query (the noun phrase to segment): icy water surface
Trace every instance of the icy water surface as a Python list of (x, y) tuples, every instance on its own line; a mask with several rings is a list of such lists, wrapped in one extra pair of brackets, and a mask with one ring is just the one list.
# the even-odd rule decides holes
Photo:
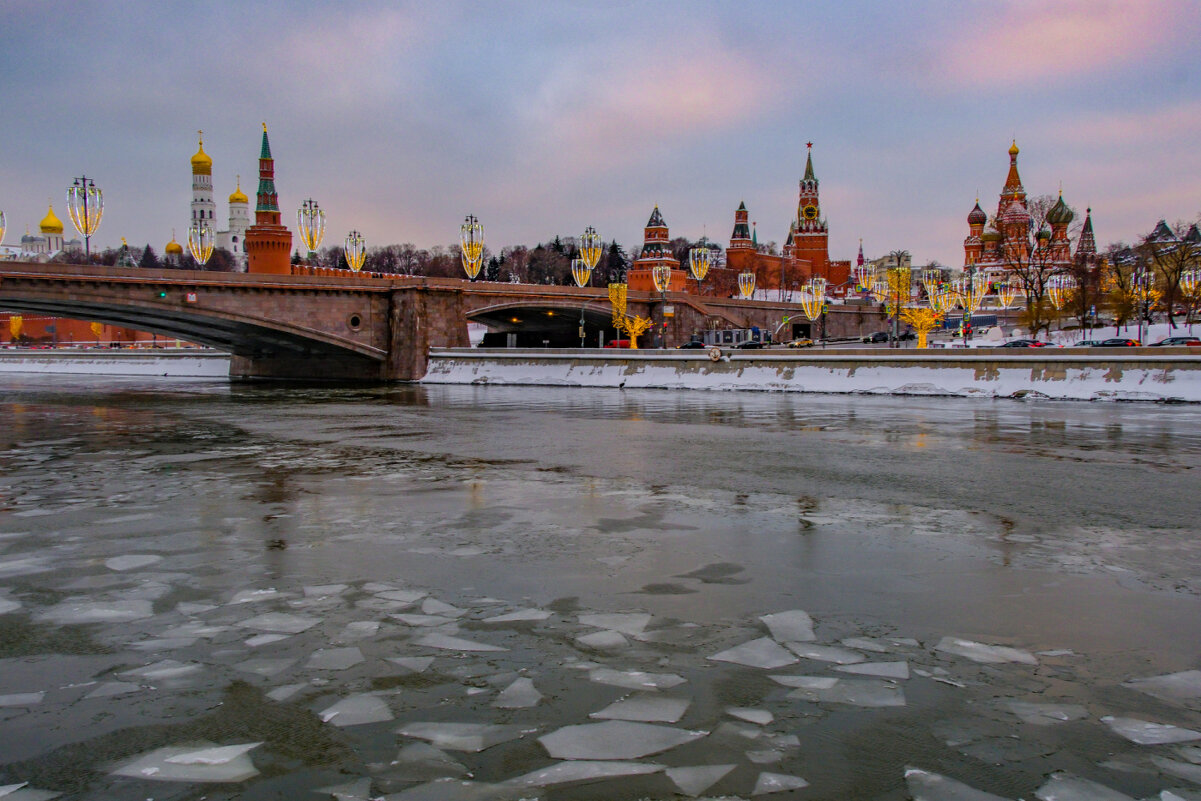
[(671, 799), (697, 797), (808, 799), (1201, 799), (1201, 586), (1198, 529), (1201, 409), (1179, 406), (451, 387), (347, 389), (43, 378), (5, 380), (0, 406), (0, 800), (67, 799)]

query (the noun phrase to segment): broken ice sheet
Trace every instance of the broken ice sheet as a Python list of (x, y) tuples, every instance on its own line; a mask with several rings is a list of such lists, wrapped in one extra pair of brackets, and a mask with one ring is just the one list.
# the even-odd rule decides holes
[(394, 718), (388, 705), (384, 699), (372, 694), (358, 694), (342, 699), (319, 713), (322, 721), (340, 727), (346, 727), (393, 720)]
[(161, 556), (145, 554), (129, 554), (111, 558), (105, 561), (105, 566), (112, 570), (120, 572), (131, 570), (155, 564), (163, 560)]
[(290, 658), (281, 658), (275, 659), (257, 658), (244, 661), (235, 665), (236, 669), (264, 676), (271, 676), (281, 672), (291, 666), (297, 660)]
[(305, 669), (324, 670), (343, 670), (363, 662), (364, 658), (359, 648), (351, 646), (342, 648), (320, 649), (313, 653), (305, 665)]
[(248, 638), (243, 644), (253, 648), (287, 639), (292, 635), (282, 634), (261, 634)]
[(821, 703), (837, 703), (863, 707), (882, 707), (905, 706), (906, 702), (904, 694), (900, 687), (887, 681), (870, 679), (836, 679), (834, 685), (827, 687), (801, 687), (788, 693), (786, 698)]
[(1123, 686), (1171, 702), (1183, 703), (1196, 701), (1201, 698), (1201, 670), (1190, 670), (1181, 672), (1131, 680), (1122, 684)]
[(510, 650), (506, 648), (437, 633), (429, 633), (415, 640), (414, 644), (426, 647), (450, 650), (474, 652), (497, 652)]
[(409, 788), (399, 793), (390, 794), (383, 798), (387, 801), (529, 801), (529, 790), (520, 786), (484, 783), (451, 778), (446, 778)]
[(626, 761), (579, 760), (561, 762), (508, 780), (504, 784), (519, 787), (544, 787), (575, 782), (592, 781), (635, 775), (642, 775), (654, 773), (664, 770), (664, 765)]
[(55, 606), (38, 613), (35, 618), (40, 621), (56, 623), (64, 625), (94, 623), (112, 623), (127, 622), (147, 618), (153, 616), (153, 606), (150, 600), (124, 600), (102, 601), (76, 599), (61, 602)]
[(847, 638), (840, 640), (841, 644), (849, 648), (878, 653), (889, 653), (889, 646), (870, 638), (857, 637), (855, 638)]
[(1115, 733), (1137, 744), (1144, 745), (1152, 745), (1185, 742), (1201, 739), (1201, 733), (1188, 729), (1131, 718), (1106, 716), (1100, 719)]
[(576, 645), (589, 649), (599, 651), (611, 651), (620, 650), (628, 647), (629, 643), (623, 635), (616, 631), (600, 631), (580, 636), (575, 639)]
[(709, 788), (735, 768), (736, 764), (720, 764), (718, 765), (707, 765), (669, 768), (664, 772), (684, 794), (695, 797)]
[(0, 786), (0, 797), (6, 801), (47, 801), (59, 797), (61, 793), (45, 790), (30, 788), (26, 782), (16, 784)]
[(1056, 773), (1047, 782), (1035, 791), (1035, 797), (1044, 801), (1135, 801), (1131, 797), (1089, 780), (1063, 773)]
[(371, 801), (371, 778), (363, 778), (358, 780), (339, 785), (316, 788), (315, 793), (331, 795), (337, 801)]
[(428, 669), (436, 657), (394, 657), (387, 660), (416, 673), (421, 673)]
[(347, 641), (374, 637), (379, 631), (380, 623), (376, 621), (355, 621), (346, 625), (336, 638), (340, 641)]
[(567, 726), (538, 738), (550, 756), (557, 759), (616, 760), (636, 759), (665, 751), (706, 736), (707, 732), (686, 730), (643, 723), (623, 721), (607, 721), (602, 723)]
[(122, 676), (132, 676), (154, 681), (175, 679), (191, 675), (201, 671), (201, 666), (196, 664), (186, 664), (170, 659), (165, 659), (155, 663), (141, 668), (124, 671), (118, 674)]
[(800, 777), (776, 773), (762, 772), (758, 777), (752, 796), (769, 794), (807, 787), (809, 783)]
[(813, 629), (813, 622), (810, 616), (802, 610), (790, 610), (782, 612), (764, 615), (759, 618), (768, 628), (771, 633), (772, 638), (780, 642), (806, 642), (816, 639)]
[(453, 618), (462, 616), (467, 611), (436, 599), (427, 597), (422, 603), (421, 609), (424, 614)]
[(1002, 797), (981, 791), (948, 777), (907, 766), (905, 770), (905, 778), (909, 793), (915, 801), (1009, 801)]
[(134, 683), (124, 682), (106, 682), (101, 684), (91, 692), (84, 697), (87, 698), (103, 698), (124, 695), (140, 691), (142, 689), (140, 685)]
[(1008, 700), (1004, 704), (1010, 711), (1024, 722), (1035, 725), (1051, 725), (1069, 721), (1084, 719), (1089, 715), (1083, 706), (1071, 704), (1036, 703)]
[(777, 749), (765, 749), (763, 750), (750, 750), (745, 752), (747, 759), (754, 764), (771, 764), (783, 760), (784, 752)]
[(307, 617), (285, 613), (272, 612), (264, 614), (242, 621), (238, 625), (242, 627), (271, 632), (294, 634), (302, 632), (316, 625), (321, 621), (317, 618)]
[(797, 656), (808, 659), (839, 664), (851, 664), (864, 661), (863, 655), (854, 651), (844, 648), (806, 643), (788, 642), (783, 644)]
[(203, 744), (199, 746), (175, 746), (157, 749), (120, 764), (110, 772), (115, 775), (152, 780), (226, 783), (243, 781), (259, 774), (247, 753), (262, 743), (248, 743), (231, 746), (216, 746), (212, 744)]
[(469, 776), (470, 772), (467, 766), (455, 759), (445, 752), (425, 742), (415, 742), (402, 747), (393, 763), (394, 769), (388, 772), (390, 777), (416, 781), (428, 781), (439, 778)]
[(20, 693), (0, 695), (0, 707), (24, 707), (36, 705), (41, 703), (45, 694), (43, 690), (38, 692)]
[(409, 613), (393, 613), (390, 617), (401, 622), (410, 627), (443, 627), (447, 626), (457, 629), (459, 622), (456, 618), (447, 617), (438, 615), (415, 614)]
[(688, 699), (666, 697), (658, 694), (648, 695), (636, 695), (616, 701), (605, 708), (590, 714), (590, 718), (632, 721), (675, 723), (682, 717), (690, 704)]
[(1015, 662), (1030, 665), (1038, 665), (1036, 657), (1028, 651), (1004, 646), (989, 645), (977, 642), (951, 637), (943, 637), (935, 647), (935, 650), (966, 658), (974, 662), (990, 664)]
[(375, 597), (383, 600), (400, 602), (405, 603), (414, 603), (429, 595), (424, 591), (393, 589), (377, 593)]
[(285, 685), (275, 688), (267, 693), (267, 697), (278, 702), (283, 702), (294, 695), (301, 690), (312, 686), (306, 683), (297, 683), (295, 684)]
[(774, 717), (772, 713), (766, 710), (760, 709), (733, 707), (727, 707), (725, 710), (727, 714), (742, 720), (759, 725), (768, 725), (773, 721)]
[(321, 597), (325, 597), (339, 595), (347, 590), (349, 585), (343, 584), (330, 584), (324, 585), (306, 586), (302, 588), (306, 598)]
[(233, 605), (247, 603), (253, 603), (282, 597), (281, 593), (273, 588), (266, 589), (246, 590), (236, 593), (227, 604)]
[(532, 622), (546, 620), (553, 614), (550, 611), (533, 608), (524, 608), (509, 613), (498, 615), (480, 620), (479, 623), (492, 624), (497, 624), (517, 622)]
[(727, 662), (766, 669), (771, 669), (797, 663), (798, 659), (772, 639), (765, 637), (750, 641), (710, 656), (709, 660)]
[(649, 673), (638, 671), (620, 671), (609, 668), (598, 667), (589, 670), (589, 679), (594, 682), (629, 689), (639, 690), (654, 689), (670, 689), (686, 682), (687, 680), (675, 674), (665, 673)]
[(536, 689), (531, 679), (527, 678), (518, 678), (498, 694), (497, 698), (493, 701), (492, 706), (506, 709), (529, 708), (537, 705), (544, 696)]
[(469, 752), (478, 752), (498, 744), (523, 737), (526, 732), (521, 726), (472, 723), (422, 722), (410, 722), (395, 731), (400, 734), (417, 739), (425, 740), (440, 748)]
[(1177, 761), (1158, 756), (1152, 756), (1153, 763), (1163, 771), (1180, 778), (1183, 778), (1194, 783), (1201, 784), (1201, 766), (1184, 762)]
[(904, 680), (909, 679), (909, 670), (908, 663), (904, 661), (897, 662), (876, 662), (845, 665), (835, 667), (834, 670), (847, 673), (893, 679)]
[(6, 598), (0, 597), (0, 614), (7, 614), (21, 608), (21, 604), (19, 602)]
[(584, 614), (579, 616), (579, 621), (582, 625), (619, 632), (634, 637), (641, 635), (651, 620), (651, 615), (643, 613), (613, 613), (611, 614)]

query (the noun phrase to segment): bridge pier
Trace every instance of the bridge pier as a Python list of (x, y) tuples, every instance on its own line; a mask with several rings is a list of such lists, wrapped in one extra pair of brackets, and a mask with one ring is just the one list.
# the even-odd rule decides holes
[(381, 363), (371, 360), (316, 354), (308, 355), (268, 353), (253, 356), (231, 355), (229, 376), (233, 380), (258, 380), (267, 379), (290, 380), (381, 381)]

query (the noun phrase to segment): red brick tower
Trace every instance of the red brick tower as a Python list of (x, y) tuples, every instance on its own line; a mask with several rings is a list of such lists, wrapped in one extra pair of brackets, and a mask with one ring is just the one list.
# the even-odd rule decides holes
[(656, 204), (644, 230), (644, 243), (639, 257), (627, 272), (627, 285), (630, 290), (655, 291), (652, 272), (657, 264), (665, 264), (672, 269), (668, 290), (675, 292), (686, 290), (687, 275), (671, 251), (669, 229)]
[(791, 239), (792, 246), (790, 255), (794, 259), (810, 264), (809, 275), (821, 276), (831, 278), (828, 249), (828, 227), (826, 222), (821, 216), (819, 193), (819, 182), (814, 173), (811, 155), (812, 142), (809, 142), (805, 173), (799, 184), (799, 194), (798, 209), (795, 227)]
[(727, 250), (752, 249), (754, 245), (749, 224), (749, 214), (744, 202), (741, 202), (735, 214), (735, 223)]
[(259, 162), (259, 181), (255, 214), (255, 224), (246, 230), (244, 242), (248, 258), (248, 273), (290, 274), (291, 231), (282, 224), (274, 181), (274, 165), (270, 150), (267, 129), (264, 122), (261, 152)]

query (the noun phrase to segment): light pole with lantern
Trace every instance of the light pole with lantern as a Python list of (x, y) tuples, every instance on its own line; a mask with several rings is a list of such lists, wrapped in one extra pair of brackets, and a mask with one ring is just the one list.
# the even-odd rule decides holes
[(308, 260), (311, 264), (323, 240), (326, 222), (324, 210), (320, 209), (316, 201), (310, 198), (304, 201), (297, 213), (298, 228), (303, 242), (308, 250)]
[(365, 262), (366, 252), (365, 240), (358, 230), (352, 230), (347, 236), (344, 243), (344, 256), (348, 266), (353, 272), (358, 273), (362, 268)]
[(660, 294), (660, 315), (659, 348), (666, 348), (666, 291), (670, 284), (672, 270), (669, 264), (659, 263), (652, 267), (652, 278), (655, 288)]
[(86, 175), (74, 179), (74, 183), (67, 191), (67, 201), (69, 214), (76, 229), (85, 239), (85, 258), (90, 264), (90, 238), (98, 228), (103, 212), (103, 193)]
[(475, 216), (469, 214), (461, 226), (461, 257), (463, 267), (470, 281), (474, 282), (479, 274), (482, 267), (482, 259), (484, 247), (484, 234), (482, 225)]

